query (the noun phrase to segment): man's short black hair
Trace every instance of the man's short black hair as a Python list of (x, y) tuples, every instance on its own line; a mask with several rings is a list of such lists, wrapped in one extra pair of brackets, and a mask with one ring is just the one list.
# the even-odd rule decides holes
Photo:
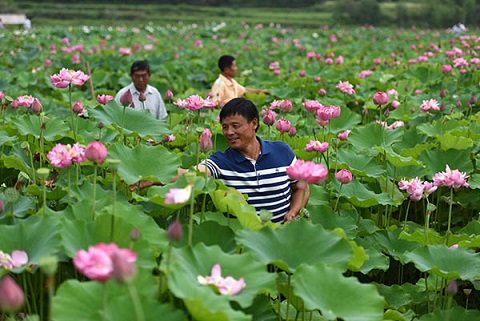
[(140, 61), (136, 61), (132, 64), (130, 72), (130, 75), (132, 75), (137, 71), (141, 71), (145, 70), (149, 75), (150, 73), (150, 68), (149, 64), (147, 60), (144, 60)]
[(224, 55), (219, 58), (218, 65), (219, 69), (223, 72), (225, 68), (231, 67), (233, 63), (234, 60), (235, 62), (235, 57), (234, 57), (230, 55)]
[(258, 110), (255, 104), (251, 101), (244, 98), (234, 98), (225, 104), (222, 109), (219, 116), (221, 123), (224, 118), (231, 116), (238, 115), (242, 116), (247, 119), (248, 123), (251, 123), (255, 119), (257, 119), (258, 125), (256, 129), (257, 132), (260, 125), (259, 116)]

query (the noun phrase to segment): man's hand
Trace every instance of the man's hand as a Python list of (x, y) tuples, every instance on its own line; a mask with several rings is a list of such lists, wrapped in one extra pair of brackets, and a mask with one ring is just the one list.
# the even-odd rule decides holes
[(132, 192), (138, 190), (139, 188), (141, 189), (154, 185), (163, 185), (162, 183), (149, 180), (143, 180), (145, 181), (140, 181), (136, 183), (128, 185), (128, 187)]

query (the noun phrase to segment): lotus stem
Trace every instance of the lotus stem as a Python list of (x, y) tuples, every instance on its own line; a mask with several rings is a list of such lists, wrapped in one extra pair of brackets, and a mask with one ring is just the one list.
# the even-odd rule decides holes
[(133, 283), (129, 282), (128, 285), (128, 290), (134, 306), (137, 321), (144, 321), (145, 319), (144, 313), (138, 293)]
[(445, 244), (448, 245), (449, 237), (450, 233), (451, 221), (452, 212), (453, 202), (453, 187), (450, 187), (450, 200), (449, 209), (448, 220), (446, 237)]
[(95, 162), (94, 169), (94, 173), (93, 186), (93, 190), (92, 207), (92, 222), (95, 218), (96, 200), (96, 188), (97, 172), (97, 168), (98, 166)]

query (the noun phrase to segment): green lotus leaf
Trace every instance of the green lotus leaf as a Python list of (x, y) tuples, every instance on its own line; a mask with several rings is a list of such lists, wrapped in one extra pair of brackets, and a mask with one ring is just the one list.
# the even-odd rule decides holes
[(480, 174), (473, 174), (468, 178), (468, 182), (470, 185), (469, 187), (472, 189), (480, 189)]
[(355, 206), (365, 208), (378, 205), (392, 205), (393, 201), (388, 193), (383, 192), (379, 194), (377, 194), (359, 181), (358, 180), (354, 180), (348, 184), (344, 184), (342, 188), (342, 196), (346, 198)]
[[(53, 299), (52, 306), (52, 319), (60, 321), (69, 321), (73, 320), (86, 321), (125, 321), (138, 320), (132, 298), (127, 290), (127, 286), (116, 284), (113, 280), (108, 281), (103, 285), (97, 282), (92, 281), (88, 282), (80, 282), (76, 280), (69, 280), (62, 283)], [(158, 320), (159, 316), (166, 320), (179, 321), (186, 321), (187, 319), (183, 311), (177, 310), (168, 304), (160, 304), (156, 299), (155, 291), (157, 290), (156, 282), (151, 274), (144, 270), (140, 270), (138, 276), (131, 285), (134, 293), (138, 293), (141, 311), (142, 311), (146, 321), (151, 321)], [(105, 309), (103, 306), (103, 300), (98, 298), (105, 297)]]
[(398, 141), (402, 141), (403, 129), (399, 128), (392, 130), (385, 129), (378, 124), (372, 123), (373, 124), (368, 124), (362, 127), (357, 127), (352, 130), (349, 136), (348, 140), (357, 150), (361, 151), (368, 150), (376, 146), (388, 146)]
[(427, 314), (419, 318), (418, 321), (443, 321), (447, 320), (464, 321), (480, 321), (480, 311), (472, 309), (468, 310), (462, 307), (456, 306), (448, 310), (436, 309), (434, 313)]
[(468, 174), (473, 171), (473, 167), (472, 163), (470, 159), (470, 155), (471, 151), (467, 149), (465, 150), (450, 149), (445, 151), (433, 150), (426, 150), (421, 153), (418, 158), (421, 162), (425, 164), (427, 169), (428, 175), (432, 176), (438, 172), (444, 172), (446, 169), (446, 165), (450, 165), (449, 166), (451, 170), (457, 169)]
[(455, 278), (465, 280), (473, 281), (480, 278), (480, 266), (478, 263), (480, 259), (480, 254), (471, 252), (471, 251), (460, 247), (455, 249), (449, 248), (445, 245), (426, 245), (404, 254), (406, 262), (412, 262), (420, 271), (433, 273), (445, 279), (451, 279)]
[(437, 137), (437, 138), (440, 143), (442, 151), (443, 150), (453, 149), (460, 150), (468, 149), (472, 147), (473, 147), (474, 142), (472, 138), (462, 136), (458, 136), (449, 133), (442, 135)]
[(4, 155), (0, 156), (3, 161), (4, 166), (7, 168), (11, 168), (16, 169), (29, 175), (32, 179), (34, 176), (33, 170), (31, 166), (31, 161), (26, 150), (22, 149), (20, 145), (17, 145), (12, 148), (11, 155)]
[(360, 177), (366, 176), (375, 178), (383, 176), (385, 171), (384, 167), (376, 163), (373, 157), (367, 155), (363, 155), (358, 153), (354, 153), (348, 149), (339, 149), (337, 153), (338, 161), (339, 165), (346, 165), (353, 175)]
[(392, 164), (392, 166), (396, 167), (413, 166), (419, 166), (423, 165), (412, 157), (406, 157), (402, 156), (394, 151), (391, 145), (388, 146), (381, 146), (373, 147), (373, 149), (378, 151), (379, 153), (387, 155), (386, 156), (386, 160)]
[[(63, 119), (55, 117), (44, 117), (42, 120), (42, 117), (37, 115), (24, 115), (13, 120), (13, 121), (18, 130), (21, 135), (33, 135), (36, 139), (40, 139), (41, 136), (47, 141), (54, 141), (59, 139), (67, 135), (70, 130), (69, 126), (65, 126), (65, 123)], [(44, 128), (42, 131), (42, 124), (45, 123)]]
[(7, 145), (13, 145), (11, 144), (18, 140), (18, 137), (14, 136), (10, 136), (4, 131), (0, 131), (0, 146), (2, 146), (6, 144), (6, 143), (10, 143)]
[(346, 269), (348, 262), (352, 259), (353, 252), (352, 248), (347, 239), (332, 232), (327, 231), (321, 225), (312, 225), (302, 219), (301, 220), (293, 221), (274, 230), (270, 228), (264, 228), (258, 231), (244, 229), (237, 232), (237, 243), (243, 245), (248, 252), (252, 252), (259, 262), (266, 264), (273, 264), (283, 270), (288, 271), (293, 273), (298, 266), (303, 263), (310, 264), (314, 264), (319, 261), (336, 266), (337, 268)]
[(410, 241), (400, 239), (399, 235), (401, 234), (402, 230), (397, 228), (392, 228), (389, 230), (383, 230), (379, 231), (374, 234), (374, 238), (379, 246), (387, 253), (393, 257), (397, 259), (403, 258), (404, 253), (407, 252), (412, 251), (419, 247), (419, 244), (414, 242), (408, 242)]
[(458, 130), (460, 125), (458, 120), (440, 121), (436, 121), (430, 122), (432, 123), (427, 122), (420, 124), (416, 127), (417, 131), (430, 137), (434, 137), (443, 135), (450, 132), (454, 130)]
[(348, 108), (341, 108), (341, 110), (340, 117), (336, 118), (330, 120), (329, 125), (331, 132), (337, 133), (346, 130), (356, 127), (361, 121), (361, 116), (357, 113), (354, 112)]
[[(125, 108), (124, 123), (123, 130), (124, 134), (130, 134), (135, 133), (142, 137), (153, 137), (158, 143), (162, 138), (163, 136), (170, 133), (167, 124), (163, 121), (155, 119), (148, 109), (139, 111), (131, 108)], [(107, 105), (101, 105), (89, 110), (90, 117), (94, 117), (96, 122), (102, 122), (106, 125), (114, 126), (112, 127), (121, 129), (124, 109), (122, 106), (118, 106), (115, 101), (111, 100)]]
[[(365, 261), (364, 261), (360, 269), (361, 273), (367, 274), (373, 270), (381, 270), (386, 271), (390, 265), (390, 261), (388, 257), (380, 251), (380, 249), (376, 246), (367, 247), (363, 246), (365, 253), (369, 258)], [(358, 245), (358, 240), (356, 240), (356, 241)]]
[(342, 271), (334, 267), (329, 266), (324, 262), (318, 262), (314, 265), (300, 264), (292, 278), (293, 293), (303, 299), (305, 306), (309, 310), (313, 310), (318, 309), (326, 318), (330, 320), (339, 318), (346, 321), (379, 321), (383, 320), (384, 299), (378, 293), (376, 287), (372, 284), (362, 284), (354, 277), (347, 278), (342, 275)]
[(357, 235), (357, 228), (356, 222), (353, 217), (348, 216), (344, 216), (338, 215), (331, 207), (323, 205), (325, 206), (309, 206), (309, 210), (311, 221), (315, 224), (319, 224), (328, 230), (332, 230), (336, 228), (341, 228), (345, 231), (346, 235), (349, 239), (354, 239)]
[(252, 320), (270, 321), (274, 321), (278, 320), (278, 316), (274, 312), (271, 305), (271, 301), (269, 297), (263, 294), (259, 294), (255, 299), (253, 304), (251, 306), (244, 310), (245, 314), (252, 315)]
[(29, 264), (37, 264), (41, 258), (52, 255), (59, 255), (62, 248), (62, 242), (60, 234), (61, 226), (59, 220), (52, 216), (47, 215), (41, 216), (32, 216), (22, 221), (18, 222), (14, 225), (0, 225), (0, 250), (6, 253), (11, 253), (12, 250), (21, 250), (26, 252), (29, 260)]
[(115, 159), (119, 159), (121, 162), (118, 172), (119, 176), (128, 184), (132, 184), (141, 180), (152, 180), (160, 182), (170, 182), (177, 173), (177, 169), (180, 167), (181, 163), (177, 154), (169, 151), (164, 147), (159, 145), (155, 146), (138, 145), (132, 148), (130, 148), (122, 144), (118, 143), (112, 145), (108, 150), (109, 158)]
[(389, 286), (382, 284), (376, 284), (379, 294), (383, 296), (386, 302), (386, 307), (399, 310), (402, 306), (403, 307), (407, 306), (411, 304), (411, 296), (403, 287), (399, 285), (395, 285)]
[(407, 240), (411, 242), (415, 242), (422, 245), (431, 244), (442, 244), (445, 242), (445, 238), (435, 231), (431, 229), (427, 229), (427, 235), (425, 235), (425, 230), (417, 227), (413, 232), (414, 233), (409, 233), (405, 231), (402, 231), (399, 236), (399, 239)]
[[(260, 262), (251, 254), (234, 255), (223, 253), (218, 246), (209, 247), (200, 243), (192, 247), (172, 248), (170, 257), (162, 262), (161, 269), (167, 276), (169, 288), (175, 296), (182, 299), (192, 316), (196, 320), (250, 320), (248, 316), (239, 310), (234, 310), (229, 302), (236, 302), (241, 308), (246, 308), (252, 305), (256, 296), (261, 293), (273, 293), (275, 289), (275, 276), (267, 272), (266, 266)], [(237, 280), (243, 277), (246, 285), (244, 289), (236, 295), (232, 296), (217, 294), (211, 287), (198, 283), (197, 276), (211, 276), (211, 268), (218, 263), (221, 267), (223, 277), (231, 276)]]

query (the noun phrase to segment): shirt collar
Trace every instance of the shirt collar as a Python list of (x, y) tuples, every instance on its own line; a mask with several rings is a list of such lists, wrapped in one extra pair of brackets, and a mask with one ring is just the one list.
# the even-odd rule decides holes
[[(230, 147), (228, 149), (231, 151), (233, 158), (235, 161), (235, 162), (239, 163), (244, 161), (248, 159), (242, 154), (236, 150)], [(256, 136), (256, 137), (260, 144), (261, 148), (261, 152), (259, 158), (263, 156), (261, 155), (266, 155), (270, 153), (270, 148), (264, 142), (260, 137)]]

